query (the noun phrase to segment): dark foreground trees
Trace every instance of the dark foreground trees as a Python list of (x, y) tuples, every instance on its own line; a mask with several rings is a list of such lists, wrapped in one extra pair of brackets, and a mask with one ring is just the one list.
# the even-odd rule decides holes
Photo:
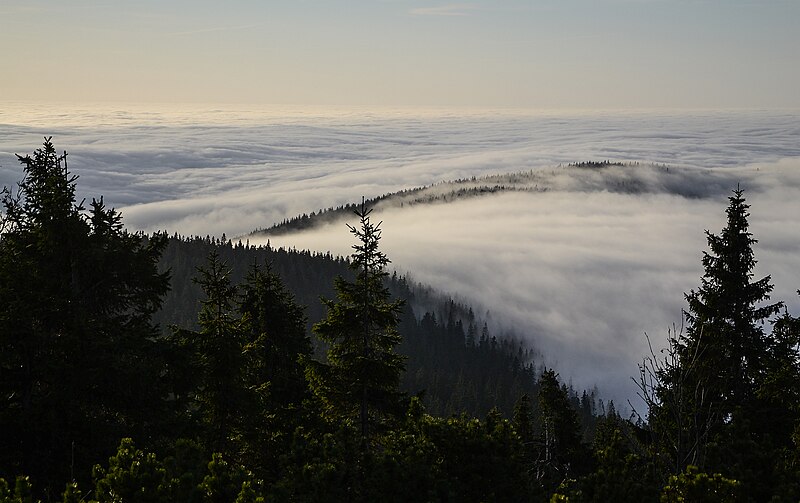
[(41, 480), (68, 480), (93, 462), (110, 454), (122, 435), (135, 435), (143, 440), (152, 437), (163, 414), (159, 407), (166, 391), (159, 381), (159, 348), (151, 318), (168, 286), (168, 275), (157, 270), (157, 263), (164, 241), (161, 235), (148, 239), (124, 231), (119, 214), (103, 205), (103, 200), (93, 200), (87, 211), (75, 198), (75, 177), (68, 172), (66, 153), (59, 156), (49, 139), (31, 156), (19, 157), (25, 174), (17, 189), (4, 190), (0, 244), (0, 473), (27, 473)]
[[(649, 403), (649, 423), (655, 436), (659, 460), (675, 475), (691, 466), (737, 480), (744, 494), (756, 501), (797, 499), (797, 483), (785, 483), (797, 475), (800, 417), (797, 399), (800, 352), (797, 320), (786, 313), (775, 319), (783, 303), (768, 303), (772, 287), (769, 276), (754, 281), (753, 270), (756, 263), (752, 246), (757, 242), (749, 231), (749, 214), (742, 190), (737, 188), (729, 199), (726, 226), (719, 235), (707, 232), (709, 251), (703, 255), (704, 274), (699, 288), (687, 294), (686, 329), (671, 338), (666, 359), (649, 361), (643, 368), (642, 390)], [(773, 321), (772, 334), (765, 332), (765, 322)]]
[[(586, 394), (582, 399), (559, 381), (555, 372), (524, 364), (524, 352), (508, 353), (486, 328), (478, 340), (474, 314), (450, 309), (440, 325), (430, 313), (417, 322), (386, 290), (388, 258), (379, 250), (380, 230), (363, 204), (358, 211), (351, 279), (336, 280), (336, 300), (326, 301), (327, 317), (315, 329), (328, 346), (328, 361), (314, 361), (304, 313), (268, 263), (257, 262), (235, 280), (221, 254), (212, 253), (198, 272), (200, 314), (196, 329), (178, 328), (169, 336), (157, 335), (150, 320), (166, 287), (166, 276), (155, 268), (164, 238), (132, 235), (123, 231), (119, 215), (95, 200), (88, 210), (76, 203), (74, 180), (48, 140), (33, 156), (21, 158), (26, 175), (17, 192), (4, 192), (0, 240), (0, 503), (30, 501), (449, 501), (797, 501), (800, 497), (800, 321), (768, 302), (769, 278), (752, 281), (754, 259), (743, 194), (737, 190), (729, 202), (727, 226), (720, 235), (710, 234), (702, 286), (688, 295), (687, 329), (672, 341), (669, 360), (652, 360), (644, 391), (651, 404), (649, 423), (625, 421), (610, 405), (599, 421)], [(463, 348), (477, 368), (491, 362), (486, 387), (449, 386), (442, 368), (419, 366), (415, 382), (429, 382), (454, 413), (441, 418), (425, 412), (424, 394), (410, 398), (398, 391), (405, 360), (396, 354), (398, 321), (413, 324), (417, 348)], [(519, 383), (518, 402), (511, 422), (495, 408), (478, 419), (453, 408), (469, 402), (466, 390), (498, 400), (501, 382)], [(500, 368), (517, 376), (514, 381), (494, 380)]]

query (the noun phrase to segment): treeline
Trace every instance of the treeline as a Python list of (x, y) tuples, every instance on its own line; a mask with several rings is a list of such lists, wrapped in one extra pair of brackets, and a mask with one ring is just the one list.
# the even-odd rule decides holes
[[(599, 169), (608, 167), (613, 166), (625, 166), (626, 164), (618, 161), (602, 160), (604, 161), (586, 161), (580, 162), (570, 163), (566, 166), (577, 168), (586, 168)], [(627, 164), (633, 166), (634, 165), (638, 165), (638, 163), (631, 164)]]
[[(349, 260), (233, 244), (225, 240), (136, 235), (125, 232), (119, 215), (96, 200), (87, 209), (75, 201), (75, 179), (48, 139), (33, 155), (20, 158), (26, 173), (17, 190), (4, 192), (0, 263), (0, 501), (515, 501), (797, 501), (800, 496), (799, 321), (776, 304), (765, 304), (771, 287), (769, 278), (752, 281), (754, 260), (743, 194), (738, 189), (730, 199), (727, 224), (720, 235), (709, 233), (701, 288), (687, 294), (686, 331), (672, 336), (666, 355), (653, 354), (642, 364), (641, 391), (650, 408), (637, 423), (620, 417), (611, 405), (600, 407), (590, 392), (579, 395), (562, 384), (554, 370), (535, 368), (534, 354), (510, 339), (495, 337), (469, 309), (450, 301), (416, 317), (409, 306), (425, 304), (405, 281), (386, 272), (389, 261), (380, 249), (381, 229), (372, 223), (367, 206), (357, 207), (358, 224), (350, 227), (356, 247)], [(290, 266), (296, 257), (297, 289), (322, 281), (314, 271), (328, 271), (323, 310), (310, 335), (308, 313), (277, 272)], [(162, 324), (191, 310), (197, 319), (161, 331), (152, 320), (163, 304)], [(164, 303), (171, 280), (164, 261), (173, 260), (173, 289), (183, 293)], [(465, 410), (479, 410), (494, 402), (494, 407), (476, 417)]]
[[(360, 206), (356, 203), (348, 203), (334, 207), (330, 207), (316, 211), (313, 211), (309, 214), (304, 213), (295, 217), (289, 218), (267, 228), (259, 229), (254, 230), (250, 235), (259, 235), (280, 234), (302, 230), (337, 221), (349, 216)], [(425, 190), (425, 186), (416, 188), (406, 189), (397, 192), (366, 199), (363, 202), (371, 208), (386, 200), (398, 197), (414, 196), (416, 194)]]
[[(501, 193), (518, 192), (546, 192), (562, 188), (557, 180), (559, 173), (579, 170), (586, 171), (575, 179), (581, 184), (580, 190), (591, 191), (606, 191), (630, 194), (654, 192), (665, 190), (689, 197), (701, 197), (697, 187), (690, 183), (688, 188), (680, 178), (669, 178), (670, 168), (663, 164), (647, 165), (657, 170), (660, 179), (658, 183), (636, 176), (635, 170), (641, 163), (604, 160), (570, 163), (565, 165), (559, 164), (555, 170), (533, 170), (462, 178), (433, 184), (428, 186), (406, 189), (364, 200), (366, 204), (377, 211), (393, 208), (409, 208), (418, 205), (444, 203)], [(286, 218), (270, 227), (254, 230), (250, 235), (266, 236), (285, 234), (310, 229), (337, 222), (344, 222), (358, 206), (356, 202), (341, 205)], [(608, 172), (611, 167), (630, 168), (623, 171)], [(587, 173), (595, 177), (591, 181)]]

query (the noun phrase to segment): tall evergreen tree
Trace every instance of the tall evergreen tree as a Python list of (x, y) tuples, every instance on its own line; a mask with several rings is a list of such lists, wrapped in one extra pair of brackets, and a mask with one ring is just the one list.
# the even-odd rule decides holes
[(269, 262), (265, 261), (263, 268), (254, 262), (242, 287), (242, 293), (238, 309), (241, 314), (241, 326), (244, 338), (243, 354), (244, 360), (243, 377), (250, 401), (247, 405), (247, 410), (240, 411), (244, 429), (242, 435), (247, 463), (251, 468), (266, 472), (272, 477), (278, 477), (278, 456), (289, 450), (293, 432), (305, 420), (302, 402), (309, 396), (302, 360), (312, 354), (311, 342), (306, 330), (306, 318), (303, 310), (286, 290), (280, 277), (273, 272)]
[(76, 199), (76, 178), (67, 169), (66, 154), (58, 155), (49, 138), (31, 155), (18, 157), (24, 168), (24, 177), (15, 193), (7, 189), (2, 198), (4, 218), (0, 236), (0, 470), (23, 471), (47, 482), (87, 476), (91, 464), (112, 452), (121, 435), (135, 435), (146, 442), (154, 432), (153, 423), (163, 418), (165, 389), (161, 381), (161, 347), (150, 319), (168, 288), (168, 275), (156, 269), (165, 241), (160, 235), (149, 239), (124, 231), (119, 213), (105, 207), (102, 200), (93, 200), (88, 211)]
[(552, 491), (564, 479), (580, 474), (585, 469), (589, 454), (588, 448), (582, 444), (577, 413), (570, 404), (566, 387), (561, 385), (558, 380), (558, 375), (552, 368), (543, 372), (539, 381), (538, 400), (541, 424), (537, 465), (537, 477), (544, 487)]
[(703, 256), (704, 273), (700, 288), (687, 294), (686, 330), (671, 339), (666, 358), (662, 362), (649, 357), (640, 369), (654, 384), (640, 386), (650, 400), (649, 424), (660, 443), (661, 452), (667, 455), (669, 470), (675, 474), (682, 472), (688, 465), (696, 465), (705, 470), (718, 471), (741, 482), (755, 501), (766, 501), (776, 494), (777, 487), (788, 487), (780, 479), (779, 461), (791, 446), (790, 434), (797, 417), (796, 408), (787, 404), (796, 393), (798, 356), (796, 331), (793, 319), (787, 314), (775, 321), (772, 334), (765, 333), (764, 322), (780, 311), (782, 303), (768, 303), (772, 287), (769, 276), (753, 281), (755, 261), (753, 245), (757, 242), (749, 231), (748, 208), (741, 189), (737, 188), (729, 198), (726, 226), (718, 236), (706, 231), (709, 249)]
[(712, 402), (719, 404), (721, 420), (728, 420), (735, 410), (751, 400), (762, 376), (769, 350), (770, 342), (763, 329), (764, 321), (779, 312), (782, 303), (764, 304), (773, 288), (770, 275), (753, 282), (753, 270), (756, 264), (752, 246), (758, 242), (749, 231), (749, 205), (745, 203), (742, 189), (737, 188), (729, 199), (726, 226), (719, 235), (706, 231), (709, 250), (703, 256), (704, 273), (700, 287), (685, 295), (689, 307), (685, 312), (687, 329), (680, 343), (682, 360), (688, 360), (698, 351), (702, 362), (698, 372), (706, 381), (706, 392)]
[(391, 301), (385, 282), (389, 260), (379, 248), (381, 234), (380, 225), (370, 222), (370, 211), (363, 203), (355, 213), (359, 219), (359, 226), (347, 226), (357, 239), (351, 259), (351, 267), (355, 274), (355, 280), (350, 282), (339, 276), (335, 282), (338, 300), (324, 300), (328, 310), (327, 318), (315, 325), (314, 330), (320, 339), (330, 344), (327, 363), (311, 362), (308, 368), (308, 375), (313, 391), (321, 400), (327, 412), (334, 417), (349, 420), (356, 424), (364, 443), (388, 419), (402, 414), (401, 395), (398, 390), (400, 375), (404, 368), (404, 358), (394, 352), (400, 341), (397, 326), (402, 306), (402, 301)]
[(194, 358), (194, 367), (187, 370), (193, 374), (194, 384), (193, 401), (197, 408), (198, 418), (203, 427), (203, 439), (210, 450), (228, 455), (238, 455), (239, 447), (235, 441), (241, 433), (242, 406), (248, 399), (243, 379), (244, 365), (242, 350), (244, 338), (239, 318), (236, 313), (237, 289), (230, 281), (230, 270), (214, 249), (209, 255), (206, 266), (198, 268), (199, 275), (195, 280), (201, 287), (206, 297), (202, 304), (198, 319), (200, 331), (177, 329), (173, 338), (183, 350), (191, 353)]
[(244, 349), (247, 362), (247, 379), (250, 386), (269, 386), (270, 400), (276, 404), (297, 406), (306, 397), (307, 389), (303, 367), (300, 362), (301, 357), (311, 356), (312, 350), (311, 342), (306, 330), (306, 317), (303, 309), (286, 289), (281, 279), (266, 260), (264, 265), (253, 264), (242, 287), (242, 295), (238, 309), (242, 316), (242, 327), (245, 332), (246, 343)]
[(535, 457), (535, 447), (536, 441), (534, 429), (534, 424), (533, 411), (530, 399), (527, 394), (523, 394), (515, 404), (512, 419), (512, 424), (521, 444), (522, 456), (521, 460), (527, 469), (532, 467)]
[(703, 467), (706, 461), (708, 444), (718, 437), (724, 426), (738, 419), (744, 420), (752, 410), (753, 400), (768, 364), (770, 341), (763, 329), (764, 320), (780, 311), (781, 303), (765, 304), (772, 289), (769, 276), (753, 281), (755, 261), (753, 246), (757, 242), (749, 231), (749, 205), (745, 203), (742, 190), (738, 187), (729, 198), (726, 226), (719, 235), (706, 231), (709, 251), (703, 253), (704, 274), (699, 288), (685, 295), (688, 305), (685, 312), (686, 329), (673, 343), (677, 362), (664, 375), (664, 385), (660, 394), (673, 396), (671, 407), (680, 406), (678, 411), (668, 409), (650, 411), (657, 423), (659, 415), (673, 418), (663, 427), (678, 426), (682, 430), (671, 433), (670, 437), (678, 440), (674, 467), (680, 470), (687, 462)]

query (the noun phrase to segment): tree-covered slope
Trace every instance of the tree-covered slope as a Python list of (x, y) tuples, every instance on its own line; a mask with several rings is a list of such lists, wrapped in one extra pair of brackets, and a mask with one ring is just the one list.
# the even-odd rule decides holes
[[(535, 395), (537, 376), (542, 364), (537, 351), (512, 334), (493, 335), (489, 326), (469, 307), (395, 274), (387, 277), (387, 285), (394, 296), (405, 302), (398, 327), (403, 338), (398, 351), (408, 357), (406, 371), (401, 377), (401, 388), (412, 394), (422, 393), (423, 399), (430, 412), (443, 415), (466, 413), (482, 417), (494, 406), (509, 416), (516, 400), (524, 393)], [(345, 259), (328, 254), (254, 246), (211, 238), (173, 236), (168, 239), (160, 264), (160, 269), (171, 272), (170, 291), (166, 294), (162, 308), (153, 318), (167, 333), (170, 326), (197, 329), (197, 315), (204, 297), (201, 287), (193, 280), (213, 249), (230, 268), (232, 283), (242, 283), (251, 265), (268, 262), (306, 313), (308, 330), (325, 316), (326, 310), (321, 298), (335, 298), (334, 281), (337, 276), (351, 279), (352, 273)], [(591, 428), (592, 416), (596, 408), (595, 391), (586, 392), (584, 408), (587, 428)], [(325, 345), (312, 336), (312, 344), (317, 354), (324, 354)], [(570, 390), (576, 405), (581, 391)]]

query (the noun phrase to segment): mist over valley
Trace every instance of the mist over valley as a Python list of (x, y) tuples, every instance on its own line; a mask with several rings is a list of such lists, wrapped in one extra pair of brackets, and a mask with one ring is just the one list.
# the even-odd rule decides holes
[[(524, 336), (563, 376), (582, 388), (597, 385), (605, 395), (622, 402), (635, 393), (630, 378), (647, 349), (645, 331), (657, 345), (663, 344), (667, 329), (682, 322), (683, 294), (699, 284), (705, 228), (716, 233), (724, 223), (724, 209), (731, 190), (741, 185), (752, 208), (751, 228), (756, 238), (757, 275), (773, 274), (774, 296), (796, 311), (800, 275), (792, 261), (800, 242), (796, 195), (800, 185), (800, 123), (795, 113), (759, 111), (521, 113), (486, 111), (346, 110), (297, 108), (249, 109), (98, 107), (81, 109), (21, 104), (0, 114), (0, 186), (17, 182), (15, 153), (27, 152), (47, 134), (70, 153), (69, 168), (79, 176), (80, 197), (104, 196), (106, 203), (122, 211), (127, 228), (149, 232), (164, 229), (186, 235), (241, 236), (250, 242), (348, 255), (352, 242), (343, 221), (263, 239), (248, 234), (303, 214), (409, 189), (429, 187), (406, 195), (431, 201), (382, 201), (374, 209), (384, 231), (382, 245), (398, 271), (476, 307), (500, 329)], [(448, 192), (496, 187), (473, 197), (447, 197)], [(574, 166), (569, 163), (609, 160), (611, 165)]]

